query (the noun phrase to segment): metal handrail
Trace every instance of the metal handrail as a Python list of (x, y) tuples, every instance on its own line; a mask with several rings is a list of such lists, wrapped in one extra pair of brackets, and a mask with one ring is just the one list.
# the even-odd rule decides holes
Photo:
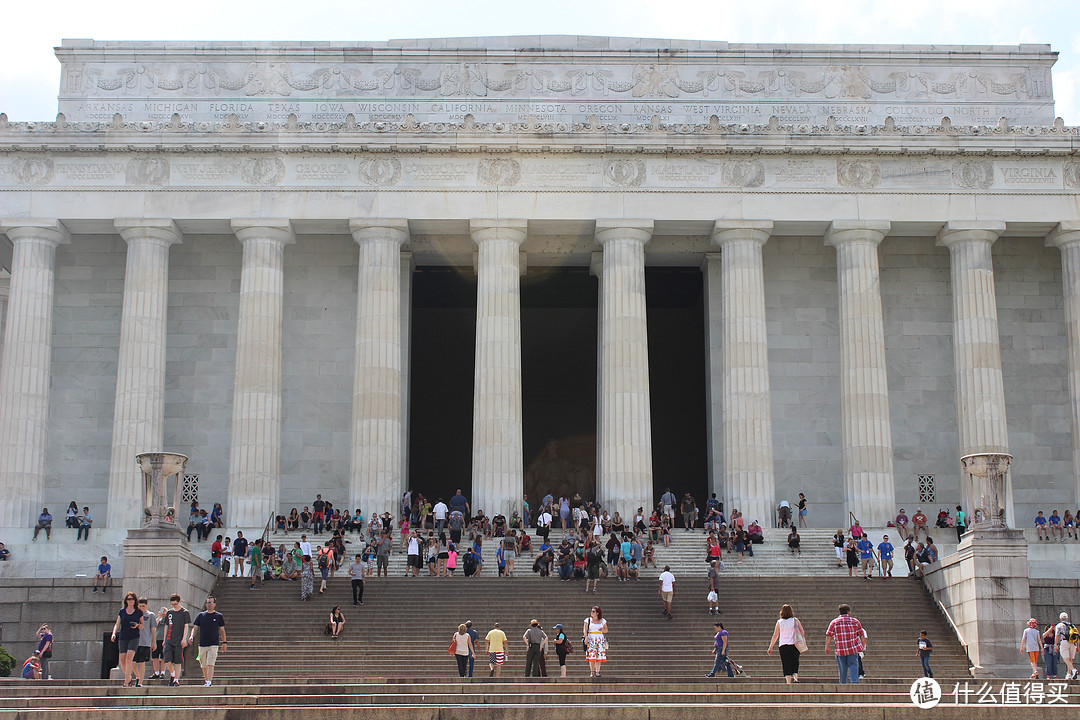
[(855, 523), (858, 522), (858, 518), (849, 510), (848, 514), (849, 516), (849, 527), (854, 526)]
[(269, 538), (270, 532), (271, 527), (274, 522), (276, 518), (277, 513), (275, 511), (271, 511), (267, 522), (261, 535), (262, 545), (265, 546)]

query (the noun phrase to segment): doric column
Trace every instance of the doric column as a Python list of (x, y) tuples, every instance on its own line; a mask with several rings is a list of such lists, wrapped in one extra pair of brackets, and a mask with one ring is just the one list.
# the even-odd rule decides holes
[(771, 518), (776, 501), (772, 434), (762, 249), (772, 230), (772, 221), (716, 221), (711, 241), (721, 248), (722, 324), (721, 328), (722, 378), (723, 475), (725, 492), (730, 501), (728, 513), (737, 508), (748, 518)]
[(1062, 276), (1068, 375), (1069, 401), (1071, 413), (1073, 481), (1074, 490), (1073, 505), (1080, 507), (1080, 222), (1063, 222), (1046, 239), (1047, 245), (1058, 247), (1061, 253)]
[(232, 228), (243, 248), (239, 304), (227, 499), (225, 519), (229, 527), (262, 528), (272, 513), (279, 512), (282, 417), (282, 346), (284, 291), (283, 267), (285, 246), (296, 240), (289, 219), (237, 219), (232, 221)]
[(403, 400), (404, 396), (401, 309), (402, 245), (409, 240), (408, 224), (405, 219), (355, 220), (350, 221), (350, 229), (359, 248), (357, 319), (355, 350), (351, 471), (350, 478), (350, 509), (361, 507), (368, 516), (387, 511), (397, 515), (398, 500), (404, 490), (403, 465)]
[[(596, 465), (596, 475), (597, 483), (604, 472), (603, 459), (603, 454), (600, 450), (600, 443), (603, 436), (604, 400), (603, 389), (603, 324), (604, 312), (603, 277), (603, 252), (592, 252), (590, 260), (590, 273), (598, 279), (598, 293), (597, 300), (598, 306), (597, 317), (596, 380), (597, 384), (596, 395), (596, 436), (597, 442)], [(632, 518), (637, 506), (630, 508)], [(644, 508), (649, 509), (646, 504)]]
[(5, 336), (0, 357), (0, 498), (0, 527), (10, 528), (31, 526), (42, 508), (44, 489), (48, 423), (56, 246), (71, 241), (67, 229), (57, 220), (5, 220), (0, 225), (13, 244), (10, 291), (5, 324)]
[(411, 252), (400, 252), (400, 323), (402, 403), (401, 442), (401, 465), (402, 491), (409, 486), (409, 460), (410, 406), (411, 340), (412, 296), (412, 283), (414, 268), (413, 256)]
[(478, 274), (473, 426), (472, 511), (480, 509), (490, 516), (501, 512), (509, 516), (512, 503), (519, 503), (523, 492), (520, 304), (521, 245), (527, 237), (526, 220), (475, 220), (471, 222), (472, 239), (478, 246), (477, 269)]
[(598, 220), (596, 224), (596, 240), (603, 247), (601, 290), (602, 322), (601, 420), (599, 446), (601, 475), (597, 479), (597, 499), (611, 511), (619, 510), (623, 516), (632, 518), (637, 506), (648, 508), (653, 505), (653, 476), (649, 368), (645, 276), (644, 247), (652, 237), (653, 220)]
[(169, 247), (183, 238), (180, 231), (171, 219), (122, 219), (113, 223), (128, 245), (123, 296), (108, 489), (107, 525), (111, 528), (135, 528), (140, 527), (144, 505), (142, 472), (134, 459), (138, 453), (163, 451), (164, 434), (165, 388)]
[[(953, 336), (954, 369), (956, 376), (956, 398), (960, 456), (978, 453), (1008, 453), (1008, 439), (996, 299), (991, 247), (1005, 227), (1004, 222), (948, 222), (939, 233), (937, 242), (950, 250), (951, 284), (954, 323)], [(1005, 490), (1006, 523), (1015, 528), (1012, 504), (1011, 479), (1007, 478)]]
[[(727, 497), (723, 483), (723, 383), (723, 325), (722, 318), (723, 310), (722, 255), (718, 252), (705, 253), (702, 265), (705, 318), (706, 388), (708, 405), (707, 420), (708, 493), (716, 493), (722, 499)], [(724, 510), (731, 511), (726, 505)]]
[(889, 522), (895, 509), (895, 493), (891, 431), (885, 352), (885, 336), (879, 277), (878, 246), (891, 227), (888, 221), (833, 221), (824, 240), (836, 248), (839, 295), (839, 320), (841, 375), (842, 465), (846, 511), (851, 511), (866, 527), (883, 527)]

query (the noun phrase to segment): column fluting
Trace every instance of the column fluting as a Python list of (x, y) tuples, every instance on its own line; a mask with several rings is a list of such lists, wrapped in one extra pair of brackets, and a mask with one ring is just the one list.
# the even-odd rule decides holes
[(1071, 421), (1073, 482), (1073, 504), (1080, 508), (1080, 222), (1063, 222), (1047, 237), (1046, 244), (1059, 248), (1061, 254), (1063, 299), (1067, 348), (1067, 370)]
[(637, 507), (650, 508), (653, 504), (653, 466), (644, 248), (652, 237), (653, 220), (597, 220), (596, 239), (603, 249), (600, 289), (602, 294), (601, 347), (601, 413), (599, 448), (601, 473), (597, 480), (597, 499), (612, 512), (618, 510), (624, 517), (632, 518)]
[(473, 514), (480, 508), (491, 517), (500, 512), (509, 516), (513, 505), (517, 507), (523, 492), (520, 302), (521, 246), (527, 235), (526, 220), (475, 220), (471, 221), (471, 236), (478, 247), (477, 264), (477, 296), (474, 381), (472, 497), (471, 506)]
[(111, 528), (136, 528), (140, 526), (145, 503), (142, 474), (135, 460), (137, 453), (164, 451), (165, 387), (169, 248), (183, 239), (179, 229), (171, 219), (120, 219), (113, 224), (127, 244), (127, 249), (113, 421), (108, 490), (107, 526)]
[(730, 501), (727, 510), (739, 509), (746, 518), (771, 518), (776, 504), (767, 337), (762, 250), (772, 230), (772, 221), (716, 221), (711, 241), (721, 249), (722, 321), (721, 331), (722, 377), (722, 418), (724, 490)]
[[(948, 222), (938, 234), (938, 244), (949, 248), (953, 315), (953, 344), (959, 448), (960, 457), (975, 453), (1008, 453), (1008, 438), (994, 275), (991, 247), (1005, 227), (1004, 222)], [(1010, 474), (1005, 482), (1006, 522), (1015, 528)]]
[(884, 322), (880, 289), (878, 246), (892, 226), (888, 221), (836, 221), (831, 224), (824, 241), (836, 248), (839, 298), (839, 321), (841, 376), (842, 468), (845, 507), (867, 527), (885, 526), (895, 510), (895, 487), (885, 348)]
[(289, 219), (238, 219), (232, 221), (232, 228), (243, 248), (239, 305), (227, 500), (225, 518), (229, 526), (244, 528), (263, 527), (271, 513), (279, 513), (281, 451), (282, 447), (282, 351), (284, 292), (284, 248), (296, 240)]
[(707, 417), (708, 493), (716, 493), (720, 499), (726, 497), (723, 481), (723, 454), (724, 450), (723, 433), (723, 310), (722, 255), (718, 252), (706, 252), (702, 265), (705, 318), (706, 384), (708, 407)]
[(0, 357), (0, 495), (5, 499), (0, 504), (0, 527), (8, 528), (32, 526), (43, 505), (48, 427), (56, 248), (59, 244), (70, 242), (70, 236), (63, 224), (55, 220), (11, 220), (1, 222), (0, 226), (13, 244), (10, 290), (5, 325), (5, 335)]
[(402, 338), (402, 267), (401, 248), (410, 238), (406, 219), (353, 219), (349, 227), (359, 248), (357, 315), (353, 404), (352, 450), (350, 484), (350, 509), (361, 508), (368, 517), (387, 511), (397, 516), (399, 499), (404, 491), (403, 463), (403, 400), (404, 396)]

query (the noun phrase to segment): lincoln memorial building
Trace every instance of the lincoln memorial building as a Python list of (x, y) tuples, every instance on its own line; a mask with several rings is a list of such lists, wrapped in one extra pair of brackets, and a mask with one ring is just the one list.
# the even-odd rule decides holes
[(0, 266), (0, 471), (0, 528), (31, 528), (44, 505), (61, 521), (69, 500), (91, 507), (100, 528), (137, 528), (145, 503), (136, 453), (164, 450), (188, 455), (186, 496), (223, 504), (228, 527), (262, 528), (270, 515), (312, 503), (317, 492), (340, 508), (394, 513), (406, 488), (434, 498), (462, 490), (475, 510), (509, 513), (522, 499), (574, 493), (629, 516), (670, 488), (771, 524), (777, 503), (806, 493), (815, 527), (882, 526), (897, 513), (976, 504), (963, 456), (1010, 457), (1001, 503), (1009, 526), (1029, 527), (1036, 511), (1080, 506), (1080, 137), (1055, 116), (1049, 46), (760, 45), (593, 37), (533, 36), (342, 43), (176, 43), (63, 41), (56, 121), (14, 122), (0, 114)]

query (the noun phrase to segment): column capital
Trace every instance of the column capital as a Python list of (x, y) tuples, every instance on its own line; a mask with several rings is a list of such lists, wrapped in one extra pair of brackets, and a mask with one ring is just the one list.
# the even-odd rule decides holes
[(1080, 243), (1080, 222), (1074, 221), (1066, 221), (1060, 223), (1046, 236), (1045, 243), (1048, 247), (1052, 246), (1060, 249)]
[(399, 218), (382, 219), (366, 218), (354, 218), (349, 221), (350, 230), (355, 242), (360, 243), (367, 240), (376, 239), (390, 240), (402, 245), (409, 241), (410, 233), (407, 219)]
[(31, 237), (43, 240), (51, 240), (55, 245), (71, 243), (70, 233), (61, 221), (53, 219), (26, 218), (28, 219), (8, 219), (0, 220), (0, 229), (13, 243), (19, 239)]
[(470, 219), (470, 234), (474, 242), (479, 243), (491, 240), (507, 240), (516, 241), (520, 246), (527, 238), (527, 219)]
[(991, 245), (1005, 229), (1007, 225), (1002, 221), (951, 221), (944, 224), (944, 225), (937, 235), (937, 244), (948, 247), (961, 242), (985, 242)]
[(254, 239), (266, 239), (278, 241), (283, 245), (295, 242), (295, 236), (290, 219), (274, 218), (241, 218), (231, 220), (231, 227), (241, 244)]
[(597, 219), (595, 226), (595, 239), (602, 245), (612, 240), (619, 239), (626, 239), (638, 241), (643, 245), (649, 242), (654, 230), (654, 222), (650, 219)]
[(114, 227), (128, 244), (136, 240), (155, 240), (169, 245), (182, 242), (182, 234), (175, 222), (171, 219), (147, 218), (132, 218), (114, 220)]
[(834, 220), (825, 234), (825, 243), (836, 247), (840, 244), (852, 242), (869, 242), (876, 246), (882, 241), (891, 228), (891, 221), (869, 220)]
[(711, 237), (711, 243), (722, 247), (726, 243), (736, 241), (749, 241), (764, 245), (773, 231), (774, 223), (769, 220), (716, 220), (714, 226)]

